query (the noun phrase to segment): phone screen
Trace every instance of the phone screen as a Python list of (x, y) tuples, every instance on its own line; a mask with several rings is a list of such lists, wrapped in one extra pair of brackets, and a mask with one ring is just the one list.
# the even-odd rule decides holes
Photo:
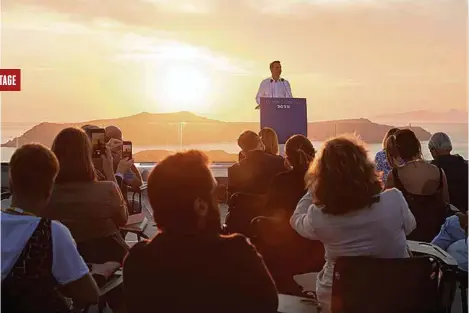
[(132, 157), (132, 142), (128, 141), (124, 141), (122, 147), (122, 158), (124, 159), (126, 158), (131, 159)]
[(105, 133), (104, 129), (93, 129), (91, 132), (92, 153), (93, 158), (98, 158), (105, 153)]

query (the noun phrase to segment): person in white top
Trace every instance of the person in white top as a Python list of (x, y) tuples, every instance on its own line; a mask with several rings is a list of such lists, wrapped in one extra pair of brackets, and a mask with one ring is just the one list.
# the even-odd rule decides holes
[(54, 181), (59, 169), (59, 165), (56, 157), (50, 150), (40, 144), (27, 144), (17, 149), (11, 158), (9, 166), (10, 189), (12, 193), (11, 208), (2, 208), (1, 217), (1, 245), (2, 309), (6, 312), (68, 312), (71, 308), (63, 296), (71, 298), (75, 307), (80, 307), (98, 302), (99, 290), (89, 271), (88, 267), (78, 252), (74, 241), (68, 229), (61, 223), (40, 217), (49, 200), (53, 187)]
[(290, 220), (291, 225), (301, 236), (313, 240), (320, 240), (325, 246), (325, 265), (317, 276), (316, 287), (317, 296), (324, 313), (330, 313), (332, 284), (335, 261), (341, 256), (368, 256), (380, 258), (405, 258), (410, 256), (407, 248), (406, 235), (416, 228), (416, 222), (401, 192), (395, 188), (382, 192), (382, 186), (372, 162), (367, 157), (367, 153), (363, 145), (353, 138), (338, 137), (330, 140), (325, 143), (306, 175), (310, 191), (300, 200), (296, 209)]
[(291, 98), (293, 97), (291, 89), (289, 82), (285, 79), (280, 77), (282, 72), (282, 69), (280, 61), (273, 61), (270, 65), (270, 70), (272, 75), (270, 78), (264, 79), (261, 83), (256, 97), (256, 101), (258, 105), (255, 109), (258, 109), (260, 104), (260, 99), (264, 97), (279, 98)]

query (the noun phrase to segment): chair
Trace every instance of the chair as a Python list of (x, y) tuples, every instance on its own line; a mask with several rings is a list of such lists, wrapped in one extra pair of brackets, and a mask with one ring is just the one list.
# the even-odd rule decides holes
[[(142, 193), (147, 190), (147, 183), (145, 182), (137, 189), (135, 189), (128, 187), (129, 192), (133, 193), (132, 194), (132, 199), (131, 197), (132, 203), (131, 201), (132, 207), (132, 212), (139, 213), (143, 212), (142, 211), (143, 206), (142, 201)], [(135, 202), (136, 204), (135, 197), (138, 196), (138, 209), (135, 208)]]
[[(99, 288), (99, 301), (97, 307), (98, 313), (103, 313), (107, 305), (106, 295), (123, 284), (123, 279), (122, 270), (119, 265), (114, 262), (110, 262), (103, 264), (106, 267), (104, 272), (96, 273), (93, 274), (93, 277), (97, 283)], [(91, 306), (90, 304), (83, 309), (83, 312), (90, 312)], [(89, 267), (92, 268), (94, 264), (88, 264)]]
[(234, 193), (229, 200), (229, 206), (228, 213), (225, 219), (226, 228), (229, 233), (240, 233), (249, 237), (250, 237), (250, 222), (256, 217), (263, 215), (267, 199), (266, 195), (251, 194), (243, 193)]
[(436, 259), (430, 256), (423, 256), (410, 258), (388, 259), (357, 256), (359, 257), (342, 257), (337, 260), (334, 268), (331, 304), (332, 313), (373, 313), (377, 312), (384, 313), (432, 313), (441, 312), (438, 294), (438, 281), (440, 266)]
[(441, 271), (439, 286), (439, 296), (442, 308), (448, 312), (450, 312), (456, 290), (456, 284), (458, 281), (461, 294), (463, 313), (467, 313), (467, 272), (458, 269), (458, 265), (456, 260), (444, 250), (437, 246), (429, 243), (408, 240), (407, 243), (409, 248), (414, 255), (426, 255), (434, 257), (439, 262)]
[(267, 217), (255, 217), (251, 223), (251, 228), (252, 242), (262, 256), (273, 278), (280, 293), (288, 294), (298, 296), (304, 296), (302, 288), (294, 281), (293, 276), (312, 272), (319, 272), (322, 268), (325, 262), (324, 256), (325, 252), (323, 244), (319, 241), (309, 240), (300, 236), (291, 227), (288, 220), (284, 220)]

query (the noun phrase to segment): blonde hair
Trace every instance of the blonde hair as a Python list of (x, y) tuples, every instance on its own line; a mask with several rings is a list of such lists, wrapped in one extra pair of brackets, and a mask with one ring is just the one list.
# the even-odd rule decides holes
[(269, 127), (265, 127), (259, 132), (259, 136), (261, 139), (265, 147), (265, 152), (270, 153), (268, 154), (278, 155), (279, 153), (279, 146), (277, 133), (273, 129)]

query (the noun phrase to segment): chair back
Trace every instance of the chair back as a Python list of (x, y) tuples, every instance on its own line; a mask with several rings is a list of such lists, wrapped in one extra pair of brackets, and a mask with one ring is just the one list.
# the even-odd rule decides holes
[(263, 215), (268, 196), (264, 195), (241, 193), (236, 193), (231, 196), (229, 202), (228, 215), (226, 216), (225, 223), (229, 233), (240, 233), (250, 238), (250, 222), (256, 217)]
[(439, 264), (435, 258), (430, 256), (423, 256), (411, 258), (386, 259), (367, 257), (343, 257), (338, 259), (334, 268), (331, 309), (333, 313), (373, 313), (377, 312), (384, 313), (434, 313), (439, 312), (438, 283), (439, 273)]

